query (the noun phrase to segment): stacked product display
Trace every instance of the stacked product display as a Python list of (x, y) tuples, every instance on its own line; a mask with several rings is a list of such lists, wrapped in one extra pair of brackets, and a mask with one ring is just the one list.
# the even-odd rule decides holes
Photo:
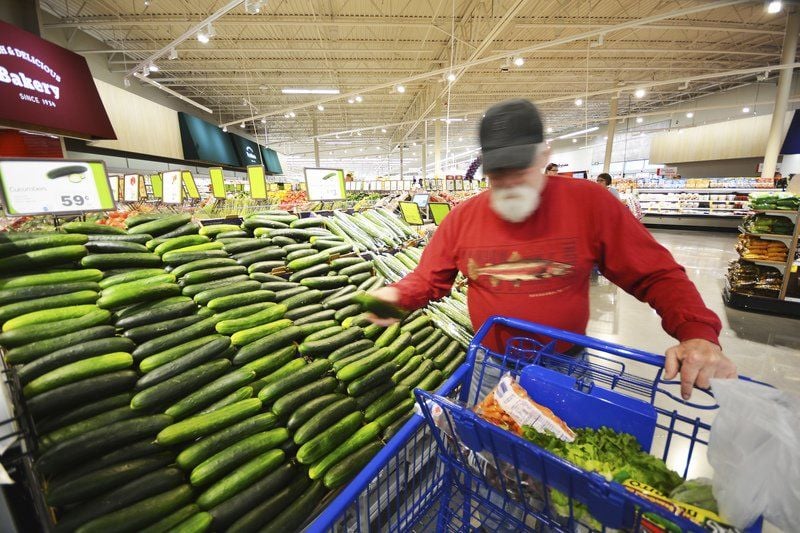
[(103, 532), (110, 531), (294, 531), (324, 508), (327, 496), (354, 477), (413, 414), (413, 389), (435, 390), (465, 359), (464, 349), (472, 334), (463, 293), (459, 291), (389, 327), (374, 326), (362, 313), (377, 310), (365, 293), (414, 269), (422, 252), (414, 231), (386, 210), (376, 209), (350, 215), (336, 211), (331, 217), (300, 218), (286, 211), (267, 211), (246, 216), (240, 224), (199, 225), (187, 214), (128, 216), (124, 228), (90, 222), (64, 223), (64, 232), (0, 233), (0, 313), (2, 357), (10, 370), (14, 405), (35, 460), (32, 473), (56, 519), (55, 531)]
[(797, 284), (796, 267), (800, 259), (798, 255), (798, 216), (800, 212), (800, 197), (785, 193), (753, 193), (749, 200), (752, 211), (744, 219), (739, 229), (740, 233), (736, 248), (740, 258), (730, 263), (724, 296), (727, 303), (733, 306), (772, 312), (795, 314), (800, 290)]

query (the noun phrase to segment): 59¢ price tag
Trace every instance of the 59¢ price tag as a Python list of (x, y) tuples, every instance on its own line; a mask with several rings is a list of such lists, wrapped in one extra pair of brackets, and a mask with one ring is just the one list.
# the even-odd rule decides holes
[(12, 216), (71, 213), (111, 210), (115, 209), (115, 204), (110, 188), (104, 164), (102, 162), (65, 160), (0, 159), (0, 181), (4, 205), (7, 213)]

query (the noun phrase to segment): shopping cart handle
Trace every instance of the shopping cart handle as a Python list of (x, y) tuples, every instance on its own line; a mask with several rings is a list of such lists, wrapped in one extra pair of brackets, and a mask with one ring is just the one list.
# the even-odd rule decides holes
[(547, 337), (553, 340), (564, 342), (617, 355), (624, 358), (660, 368), (664, 366), (664, 356), (654, 354), (579, 334), (540, 324), (529, 322), (519, 319), (493, 315), (487, 319), (478, 331), (470, 345), (470, 350), (477, 349), (493, 326), (500, 325), (536, 335)]

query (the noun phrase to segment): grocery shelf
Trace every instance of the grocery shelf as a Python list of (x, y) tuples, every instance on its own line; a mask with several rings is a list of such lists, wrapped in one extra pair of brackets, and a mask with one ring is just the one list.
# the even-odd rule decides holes
[(748, 311), (752, 311), (796, 317), (800, 317), (800, 299), (792, 298), (782, 299), (746, 294), (733, 291), (726, 285), (723, 289), (723, 300), (725, 304), (731, 307)]
[(793, 216), (797, 217), (800, 212), (796, 211), (786, 210), (755, 210), (751, 209), (748, 213), (757, 214), (765, 214), (787, 216)]
[(747, 261), (758, 265), (771, 267), (776, 268), (784, 272), (786, 267), (786, 261), (781, 262), (777, 261), (761, 260), (749, 259), (744, 257), (740, 257), (741, 260)]
[(652, 189), (646, 188), (637, 188), (636, 192), (640, 194), (653, 193), (691, 193), (714, 194), (731, 194), (740, 193), (742, 194), (758, 192), (779, 192), (779, 189), (747, 188), (699, 188), (695, 189), (691, 188), (656, 188)]
[(790, 235), (773, 234), (755, 233), (749, 232), (745, 230), (740, 225), (739, 230), (741, 234), (757, 237), (768, 240), (778, 240), (787, 243), (787, 247), (792, 241), (794, 236)]

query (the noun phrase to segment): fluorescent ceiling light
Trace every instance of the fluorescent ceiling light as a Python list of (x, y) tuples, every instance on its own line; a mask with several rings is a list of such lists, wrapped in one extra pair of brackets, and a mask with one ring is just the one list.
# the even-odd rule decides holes
[(262, 118), (261, 121), (262, 124), (266, 124), (267, 122), (266, 118)]
[(596, 131), (600, 128), (596, 126), (590, 128), (570, 133), (556, 137), (556, 140), (569, 138), (577, 136), (582, 134), (589, 133)]
[(445, 118), (444, 119), (440, 119), (441, 122), (449, 123), (454, 122), (461, 122), (466, 120), (462, 118), (448, 118), (450, 119)]
[(350, 104), (354, 104), (355, 102), (356, 101), (352, 98), (350, 98), (346, 101)]
[(577, 143), (577, 139), (575, 138), (573, 138), (572, 141), (573, 143)]
[(157, 72), (159, 71), (159, 67), (154, 63), (151, 63), (149, 66), (149, 71), (152, 72)]
[(282, 91), (283, 94), (322, 94), (335, 95), (340, 94), (340, 89), (319, 89), (297, 88), (283, 88)]
[(246, 126), (244, 122), (241, 122), (240, 124), (240, 128), (244, 129)]

